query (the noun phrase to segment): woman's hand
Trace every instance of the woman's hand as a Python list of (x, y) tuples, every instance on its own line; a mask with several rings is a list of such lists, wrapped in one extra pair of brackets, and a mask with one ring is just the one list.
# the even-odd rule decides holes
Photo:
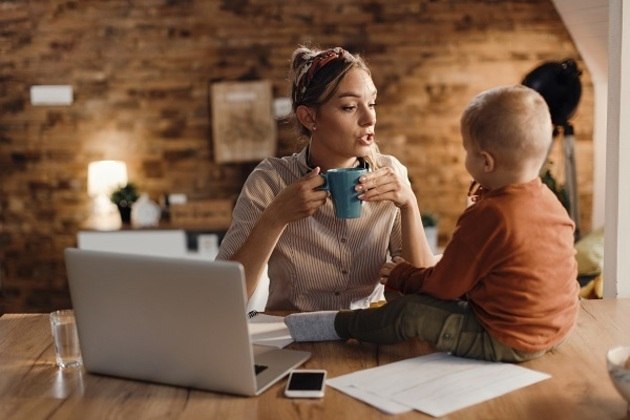
[(390, 261), (385, 263), (380, 270), (380, 283), (386, 285), (389, 279), (390, 274), (396, 266), (407, 261), (401, 257), (396, 256)]
[(406, 207), (416, 200), (415, 194), (406, 180), (402, 180), (396, 172), (390, 167), (384, 167), (372, 172), (364, 175), (359, 179), (359, 183), (355, 188), (360, 194), (358, 198), (364, 201), (390, 201), (400, 208)]
[(285, 224), (310, 216), (320, 207), (325, 203), (328, 196), (328, 191), (317, 189), (325, 183), (323, 177), (319, 176), (320, 168), (318, 166), (304, 176), (286, 187), (277, 195), (266, 211), (273, 215), (275, 220), (279, 221)]

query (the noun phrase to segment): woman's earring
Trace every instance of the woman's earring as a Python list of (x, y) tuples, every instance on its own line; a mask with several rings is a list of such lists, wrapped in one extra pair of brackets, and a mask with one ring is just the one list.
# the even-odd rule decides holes
[(316, 125), (313, 125), (311, 131), (316, 131)]

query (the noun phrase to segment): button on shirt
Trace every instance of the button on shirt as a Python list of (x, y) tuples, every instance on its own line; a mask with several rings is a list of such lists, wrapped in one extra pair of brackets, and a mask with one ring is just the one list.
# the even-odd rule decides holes
[[(340, 219), (334, 216), (333, 202), (329, 199), (313, 215), (290, 223), (282, 234), (268, 262), (268, 271), (270, 286), (267, 310), (287, 309), (304, 311), (348, 309), (353, 301), (368, 297), (379, 283), (379, 270), (390, 256), (401, 255), (400, 210), (390, 201), (363, 203), (362, 216), (356, 219)], [(221, 244), (217, 259), (228, 259), (237, 252), (246, 240), (261, 214), (284, 188), (312, 170), (306, 163), (306, 148), (299, 153), (280, 158), (269, 158), (260, 163), (249, 176), (234, 207), (232, 223)], [(392, 167), (402, 179), (407, 180), (407, 170), (395, 157), (380, 154), (380, 165)]]

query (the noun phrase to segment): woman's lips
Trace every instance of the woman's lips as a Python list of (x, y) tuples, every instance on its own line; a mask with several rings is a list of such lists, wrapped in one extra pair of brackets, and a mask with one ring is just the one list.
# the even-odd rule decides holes
[(359, 138), (359, 143), (363, 145), (369, 146), (370, 145), (374, 142), (374, 134), (367, 134)]

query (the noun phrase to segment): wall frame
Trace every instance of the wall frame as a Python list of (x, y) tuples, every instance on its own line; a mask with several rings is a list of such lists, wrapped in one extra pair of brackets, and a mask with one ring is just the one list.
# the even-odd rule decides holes
[(212, 85), (212, 130), (214, 149), (214, 160), (218, 163), (224, 163), (258, 161), (275, 154), (276, 146), (276, 124), (273, 117), (272, 104), (272, 86), (269, 80), (246, 82), (220, 82)]

